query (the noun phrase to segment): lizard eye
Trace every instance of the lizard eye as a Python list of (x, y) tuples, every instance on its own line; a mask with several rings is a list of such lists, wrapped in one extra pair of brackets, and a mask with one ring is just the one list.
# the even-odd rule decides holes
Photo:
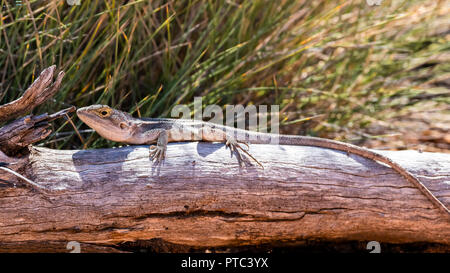
[(109, 116), (111, 115), (111, 111), (110, 109), (106, 109), (105, 108), (97, 110), (97, 115), (101, 116), (99, 117), (104, 117), (104, 118)]

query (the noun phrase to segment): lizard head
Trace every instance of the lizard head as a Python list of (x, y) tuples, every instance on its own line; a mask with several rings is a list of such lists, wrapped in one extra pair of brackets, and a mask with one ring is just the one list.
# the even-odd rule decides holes
[(118, 142), (126, 142), (131, 136), (134, 130), (133, 117), (127, 113), (117, 110), (105, 105), (93, 105), (81, 108), (77, 110), (77, 114), (80, 119), (99, 134), (103, 137), (110, 140)]

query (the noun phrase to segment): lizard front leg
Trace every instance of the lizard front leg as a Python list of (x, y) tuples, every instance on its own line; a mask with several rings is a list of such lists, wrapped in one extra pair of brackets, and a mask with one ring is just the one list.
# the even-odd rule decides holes
[(150, 160), (155, 162), (157, 164), (161, 163), (165, 158), (165, 156), (167, 148), (168, 138), (168, 134), (166, 130), (164, 129), (159, 129), (161, 130), (157, 130), (157, 132), (152, 132), (153, 134), (156, 133), (158, 134), (157, 141), (156, 145), (153, 145), (149, 147), (149, 156)]

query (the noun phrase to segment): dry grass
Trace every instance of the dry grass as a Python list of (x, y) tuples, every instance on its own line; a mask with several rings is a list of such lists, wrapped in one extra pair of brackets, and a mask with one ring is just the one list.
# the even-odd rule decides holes
[[(0, 103), (5, 103), (18, 97), (44, 67), (55, 64), (66, 73), (62, 89), (53, 102), (36, 110), (53, 112), (68, 105), (84, 106), (96, 103), (106, 104), (132, 112), (138, 109), (142, 116), (168, 116), (172, 107), (180, 103), (191, 104), (194, 96), (203, 96), (204, 104), (280, 104), (282, 131), (286, 133), (317, 135), (357, 141), (372, 137), (363, 132), (367, 126), (396, 116), (418, 103), (429, 102), (445, 105), (449, 104), (448, 85), (443, 84), (450, 74), (449, 61), (449, 6), (443, 1), (383, 1), (382, 6), (370, 7), (363, 1), (300, 1), (245, 0), (113, 1), (81, 1), (83, 5), (71, 7), (63, 1), (1, 1), (0, 42)], [(56, 133), (50, 146), (57, 148), (81, 148), (81, 143), (75, 133), (58, 139)], [(93, 134), (84, 135), (91, 147), (104, 147), (114, 145)], [(56, 132), (72, 130), (66, 123), (57, 125)], [(75, 123), (79, 128), (83, 124), (76, 119)]]

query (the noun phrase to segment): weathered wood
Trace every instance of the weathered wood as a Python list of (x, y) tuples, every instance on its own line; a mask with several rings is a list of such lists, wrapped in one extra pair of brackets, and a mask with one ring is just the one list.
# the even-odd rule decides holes
[[(398, 244), (429, 242), (439, 244), (450, 251), (450, 224), (420, 191), (387, 166), (356, 156), (321, 148), (294, 146), (250, 145), (251, 152), (265, 167), (239, 169), (236, 160), (222, 144), (206, 143), (173, 143), (168, 146), (168, 157), (162, 166), (155, 166), (148, 160), (148, 147), (134, 146), (112, 149), (86, 150), (79, 151), (32, 148), (28, 163), (22, 166), (26, 176), (53, 191), (46, 195), (48, 200), (26, 187), (13, 188), (5, 185), (0, 191), (0, 251), (3, 243), (11, 249), (16, 241), (18, 250), (25, 242), (59, 242), (76, 241), (104, 247), (118, 247), (127, 242), (161, 240), (172, 244), (200, 249), (265, 244), (271, 245), (296, 244), (307, 240), (334, 241), (375, 241)], [(412, 172), (448, 207), (450, 201), (450, 154), (404, 151), (398, 152), (382, 151), (387, 155)], [(68, 251), (63, 247), (54, 251)]]
[[(37, 116), (29, 115), (14, 121), (5, 126), (0, 128), (0, 150), (7, 155), (12, 156), (20, 156), (20, 151), (25, 147), (31, 144), (39, 141), (47, 137), (52, 131), (48, 129), (50, 121), (67, 115), (67, 113), (75, 111), (75, 107), (71, 107), (51, 115), (43, 114)], [(22, 115), (31, 112), (32, 109), (41, 104), (50, 98), (58, 91), (65, 73), (61, 71), (53, 82), (53, 75), (57, 66), (54, 65), (43, 70), (40, 75), (24, 93), (20, 98), (12, 102), (0, 106), (0, 122), (8, 120)]]
[(49, 122), (59, 118), (64, 117), (69, 113), (75, 111), (75, 107), (71, 107), (50, 115), (46, 113), (37, 116), (29, 115), (14, 121), (5, 126), (0, 128), (0, 150), (11, 156), (16, 155), (20, 150), (29, 145), (44, 139), (52, 132), (49, 128), (50, 124)]
[(59, 73), (55, 81), (53, 83), (53, 76), (56, 66), (54, 65), (43, 70), (40, 75), (33, 83), (24, 93), (20, 98), (16, 100), (6, 104), (0, 106), (0, 121), (4, 121), (12, 119), (23, 115), (30, 112), (32, 109), (41, 104), (53, 96), (59, 89), (64, 73), (63, 71), (59, 72)]

